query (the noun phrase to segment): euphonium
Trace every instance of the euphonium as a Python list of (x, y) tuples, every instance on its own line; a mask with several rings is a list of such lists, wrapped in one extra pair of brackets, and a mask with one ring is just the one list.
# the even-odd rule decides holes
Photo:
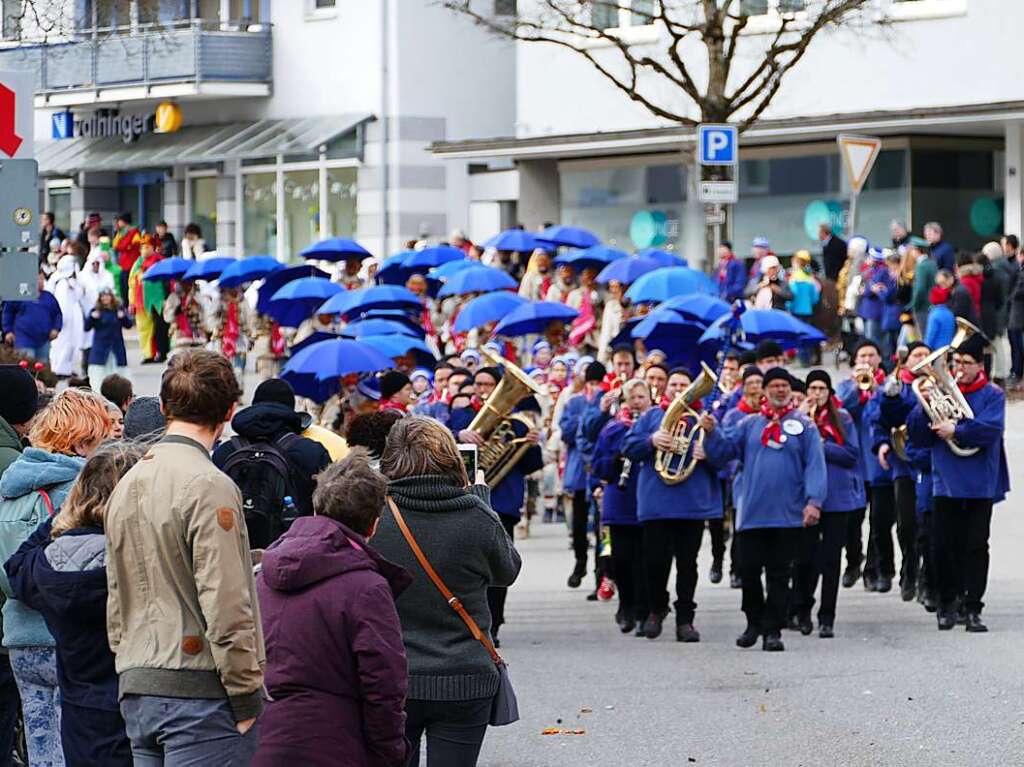
[(946, 348), (954, 350), (974, 335), (974, 334), (983, 332), (979, 328), (969, 321), (962, 317), (956, 317), (956, 323), (957, 329), (950, 345)]
[[(687, 388), (676, 396), (666, 411), (661, 424), (661, 430), (668, 432), (674, 437), (674, 449), (667, 451), (657, 450), (654, 467), (659, 476), (665, 484), (674, 485), (685, 481), (693, 472), (697, 465), (697, 459), (692, 456), (692, 448), (694, 444), (702, 444), (705, 434), (698, 424), (699, 414), (690, 406), (709, 394), (717, 384), (717, 379), (714, 373), (706, 364), (702, 362), (702, 372)], [(687, 416), (693, 416), (693, 424), (687, 424)]]
[[(946, 346), (935, 351), (913, 368), (913, 372), (919, 376), (912, 384), (912, 388), (923, 409), (933, 425), (947, 421), (956, 422), (966, 418), (971, 420), (974, 416), (973, 411), (949, 371), (947, 361), (947, 352), (952, 347)], [(951, 452), (960, 457), (969, 457), (979, 452), (977, 447), (966, 448), (959, 446), (953, 438), (945, 440)], [(964, 328), (965, 339), (974, 331)], [(928, 397), (923, 396), (926, 385), (930, 388)]]
[(485, 440), (478, 450), (478, 466), (484, 473), (487, 484), (492, 488), (496, 487), (523, 456), (530, 446), (526, 439), (516, 435), (515, 423), (519, 422), (529, 430), (536, 426), (527, 416), (512, 413), (521, 400), (530, 395), (541, 396), (545, 393), (541, 386), (513, 363), (498, 358), (482, 347), (480, 354), (490, 365), (503, 367), (504, 372), (500, 381), (467, 428), (477, 433)]

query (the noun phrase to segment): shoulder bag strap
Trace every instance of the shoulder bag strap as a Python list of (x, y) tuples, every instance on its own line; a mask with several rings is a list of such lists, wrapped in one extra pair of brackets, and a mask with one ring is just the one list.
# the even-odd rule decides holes
[(451, 608), (456, 612), (466, 625), (474, 638), (481, 643), (495, 664), (499, 665), (503, 664), (503, 660), (494, 647), (490, 639), (485, 635), (457, 597), (453, 595), (446, 585), (441, 579), (425, 556), (415, 539), (397, 506), (389, 495), (386, 500), (399, 528), (421, 566)]
[(48, 516), (52, 519), (55, 515), (55, 510), (49, 493), (44, 489), (38, 489), (37, 492), (42, 498), (48, 512)]

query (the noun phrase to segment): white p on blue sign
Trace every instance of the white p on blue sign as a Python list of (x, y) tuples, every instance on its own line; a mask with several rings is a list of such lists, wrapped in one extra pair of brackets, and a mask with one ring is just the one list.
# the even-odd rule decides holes
[(698, 163), (702, 165), (735, 165), (738, 161), (738, 132), (735, 126), (721, 124), (700, 124), (697, 130), (697, 149)]

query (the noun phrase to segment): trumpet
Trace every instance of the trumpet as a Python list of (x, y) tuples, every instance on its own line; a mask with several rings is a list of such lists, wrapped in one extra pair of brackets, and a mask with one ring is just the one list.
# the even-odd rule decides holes
[(862, 391), (869, 391), (874, 387), (875, 379), (874, 370), (869, 366), (860, 366), (854, 370), (853, 377), (857, 384), (858, 388)]
[[(697, 459), (692, 456), (690, 448), (695, 444), (702, 444), (705, 436), (697, 421), (698, 415), (690, 406), (711, 392), (717, 383), (717, 377), (706, 363), (702, 363), (702, 372), (687, 388), (676, 396), (666, 411), (662, 422), (661, 429), (670, 433), (675, 441), (673, 449), (656, 451), (654, 467), (660, 478), (668, 485), (676, 485), (686, 480), (697, 467)], [(686, 416), (693, 416), (695, 422), (688, 426)]]

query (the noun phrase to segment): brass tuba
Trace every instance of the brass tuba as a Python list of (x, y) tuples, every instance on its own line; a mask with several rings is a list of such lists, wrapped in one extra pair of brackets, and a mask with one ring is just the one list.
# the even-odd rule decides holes
[[(676, 396), (666, 411), (660, 428), (674, 436), (674, 448), (669, 451), (656, 450), (654, 469), (666, 485), (676, 485), (686, 480), (696, 468), (697, 460), (691, 456), (691, 449), (694, 444), (702, 444), (705, 434), (696, 421), (699, 417), (697, 412), (692, 409), (691, 405), (709, 394), (717, 384), (717, 376), (706, 364), (702, 362), (702, 370), (699, 376), (683, 391)], [(686, 416), (693, 416), (695, 422), (691, 425), (687, 425)]]
[[(913, 368), (913, 372), (919, 376), (912, 384), (913, 391), (932, 424), (974, 418), (973, 411), (949, 371), (946, 352), (955, 347), (951, 344), (935, 351)], [(958, 317), (957, 321), (959, 328), (954, 340), (957, 346), (978, 331), (971, 323)], [(969, 457), (977, 453), (979, 449), (975, 447), (967, 448), (962, 447), (952, 438), (945, 440), (951, 452), (960, 457)], [(929, 391), (928, 399), (923, 395), (926, 386)]]
[(488, 487), (495, 488), (523, 456), (531, 445), (525, 439), (516, 435), (515, 422), (519, 423), (530, 429), (536, 427), (532, 420), (521, 414), (512, 414), (515, 407), (527, 396), (542, 396), (546, 394), (542, 387), (516, 365), (503, 359), (499, 359), (483, 347), (479, 352), (489, 365), (502, 367), (504, 372), (500, 381), (467, 428), (477, 433), (485, 440), (478, 450), (478, 466), (484, 473)]

